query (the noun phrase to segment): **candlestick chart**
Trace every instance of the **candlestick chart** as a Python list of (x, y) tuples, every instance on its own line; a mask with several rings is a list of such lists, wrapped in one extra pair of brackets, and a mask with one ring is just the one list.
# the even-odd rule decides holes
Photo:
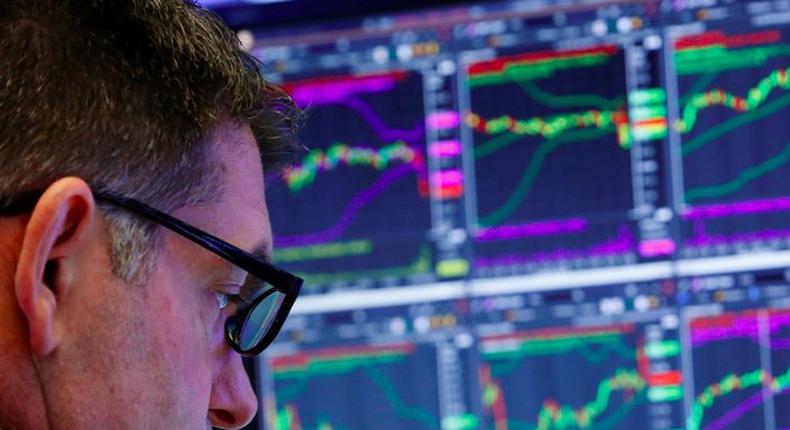
[(505, 430), (538, 429), (592, 429), (639, 428), (646, 420), (649, 386), (655, 379), (641, 360), (640, 346), (633, 325), (578, 328), (542, 329), (487, 338), (481, 341), (481, 359), (480, 382), (482, 387), (486, 429)]
[(624, 214), (632, 206), (632, 195), (629, 151), (631, 136), (627, 119), (624, 54), (613, 45), (587, 49), (518, 53), (471, 64), (468, 69), (471, 109), (465, 116), (465, 123), (473, 131), (477, 213), (476, 222), (476, 255), (474, 264), (477, 269), (494, 267), (552, 263), (580, 258), (623, 255), (633, 251), (635, 241)]
[(309, 151), (280, 178), (271, 178), (267, 190), (276, 247), (275, 261), (303, 273), (309, 286), (318, 287), (338, 282), (346, 284), (386, 278), (400, 282), (410, 277), (432, 272), (431, 248), (424, 238), (430, 227), (424, 135), (424, 118), (421, 76), (415, 73), (394, 72), (374, 75), (320, 77), (287, 82), (285, 86), (299, 106), (307, 109), (309, 117), (299, 137)]
[(790, 394), (790, 362), (787, 351), (790, 347), (790, 313), (786, 310), (749, 310), (693, 319), (690, 323), (691, 354), (693, 358), (694, 394), (686, 424), (688, 430), (713, 430), (751, 428), (787, 428), (790, 423), (788, 394)]
[(436, 375), (437, 369), (435, 347), (405, 343), (394, 345), (323, 349), (280, 356), (272, 359), (271, 364), (274, 389), (271, 402), (274, 408), (268, 415), (273, 421), (270, 428), (277, 430), (380, 429), (440, 429), (437, 382), (425, 375)]
[(749, 244), (781, 243), (790, 237), (787, 219), (789, 189), (786, 179), (790, 173), (790, 142), (787, 138), (790, 126), (786, 120), (790, 103), (790, 68), (790, 47), (784, 30), (773, 29), (743, 34), (716, 30), (676, 40), (674, 57), (678, 86), (678, 119), (674, 125), (675, 131), (680, 134), (683, 165), (686, 237), (684, 241), (688, 253), (697, 249)]

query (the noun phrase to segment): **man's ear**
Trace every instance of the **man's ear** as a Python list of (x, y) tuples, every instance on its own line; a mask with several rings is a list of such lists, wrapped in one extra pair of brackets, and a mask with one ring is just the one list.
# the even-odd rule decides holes
[(54, 351), (61, 343), (63, 334), (62, 322), (58, 315), (59, 296), (63, 294), (73, 280), (65, 281), (58, 275), (60, 264), (78, 251), (80, 246), (85, 244), (90, 232), (94, 227), (96, 206), (90, 187), (83, 180), (76, 178), (63, 178), (54, 183), (43, 193), (32, 212), (25, 229), (15, 274), (15, 291), (17, 302), (28, 324), (32, 352), (39, 355), (46, 355)]

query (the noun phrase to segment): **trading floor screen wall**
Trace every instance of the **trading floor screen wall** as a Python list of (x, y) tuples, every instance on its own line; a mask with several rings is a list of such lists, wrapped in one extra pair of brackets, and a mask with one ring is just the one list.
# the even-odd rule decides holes
[(273, 30), (252, 26), (252, 51), (309, 115), (299, 137), (307, 148), (292, 169), (266, 178), (276, 263), (306, 277), (304, 293), (276, 344), (257, 362), (263, 408), (260, 426), (268, 430), (472, 430), (652, 429), (659, 430), (790, 429), (790, 173), (790, 1), (523, 1), (445, 6)]

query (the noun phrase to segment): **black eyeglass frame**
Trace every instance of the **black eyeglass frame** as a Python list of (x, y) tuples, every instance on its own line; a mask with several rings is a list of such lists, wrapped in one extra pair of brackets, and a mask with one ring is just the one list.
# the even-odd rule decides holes
[[(239, 309), (225, 322), (225, 337), (233, 349), (244, 356), (255, 356), (267, 348), (277, 336), (285, 321), (299, 293), (304, 281), (303, 279), (256, 257), (248, 252), (233, 245), (196, 227), (144, 203), (133, 199), (110, 193), (94, 191), (94, 198), (98, 201), (107, 202), (128, 210), (156, 224), (166, 228), (184, 237), (228, 261), (277, 290), (285, 295), (278, 311), (266, 334), (253, 348), (246, 350), (242, 349), (236, 331), (242, 329), (249, 313), (261, 302), (271, 295), (272, 290), (268, 290), (253, 300), (249, 305)], [(42, 194), (41, 192), (25, 193), (14, 199), (6, 200), (7, 204), (0, 207), (0, 213), (13, 214), (32, 209)]]

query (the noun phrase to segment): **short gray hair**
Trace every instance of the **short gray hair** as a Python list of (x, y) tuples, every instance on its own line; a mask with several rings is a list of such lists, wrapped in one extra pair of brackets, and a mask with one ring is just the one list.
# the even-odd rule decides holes
[[(263, 165), (272, 170), (292, 162), (299, 149), (293, 136), (301, 114), (288, 95), (262, 77), (260, 64), (240, 48), (236, 35), (211, 13), (183, 0), (5, 0), (0, 3), (0, 195), (9, 196), (42, 189), (63, 176), (83, 177), (96, 191), (109, 191), (144, 201), (165, 211), (216, 198), (218, 169), (209, 160), (211, 135), (223, 122), (232, 121), (250, 126), (261, 150)], [(111, 256), (115, 273), (129, 281), (149, 271), (151, 259), (141, 258), (156, 246), (158, 228), (118, 210), (102, 206), (110, 222)]]

